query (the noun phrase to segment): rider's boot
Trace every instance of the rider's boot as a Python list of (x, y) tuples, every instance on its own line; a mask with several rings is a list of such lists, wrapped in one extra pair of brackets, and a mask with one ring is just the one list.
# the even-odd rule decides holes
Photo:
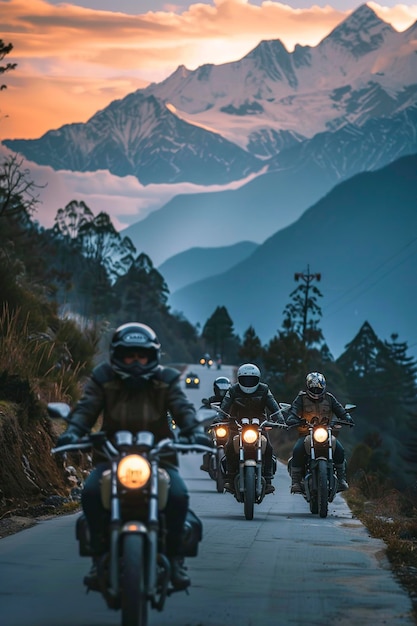
[(186, 568), (184, 564), (184, 558), (180, 556), (174, 556), (170, 558), (171, 572), (171, 582), (174, 588), (179, 590), (182, 589), (186, 589), (191, 583), (190, 579), (186, 572)]
[(302, 469), (294, 466), (291, 469), (291, 477), (292, 481), (290, 491), (294, 494), (302, 494), (301, 479), (302, 481)]
[(95, 591), (99, 591), (100, 589), (99, 585), (98, 572), (98, 564), (100, 557), (95, 556), (92, 560), (92, 564), (89, 572), (85, 575), (84, 579), (84, 583), (90, 590)]
[(346, 462), (341, 463), (343, 464), (335, 465), (335, 466), (337, 478), (337, 492), (340, 492), (348, 490), (349, 486), (346, 479)]
[(226, 491), (233, 494), (235, 493), (235, 489), (234, 484), (235, 474), (227, 473), (225, 477), (224, 483), (224, 487), (225, 491)]
[(274, 493), (275, 492), (275, 488), (273, 484), (272, 485), (272, 480), (273, 476), (267, 475), (264, 476), (266, 484), (265, 491), (265, 495)]
[(209, 453), (204, 453), (203, 458), (203, 462), (200, 468), (203, 471), (209, 472), (209, 466), (211, 454)]

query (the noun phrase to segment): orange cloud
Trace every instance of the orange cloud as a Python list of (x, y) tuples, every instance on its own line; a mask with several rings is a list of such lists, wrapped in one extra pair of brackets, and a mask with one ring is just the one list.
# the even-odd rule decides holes
[[(158, 82), (174, 71), (182, 63), (192, 70), (205, 63), (222, 63), (237, 60), (246, 54), (263, 39), (280, 39), (290, 51), (296, 43), (314, 46), (351, 12), (313, 6), (307, 9), (294, 9), (287, 5), (267, 0), (260, 6), (251, 5), (248, 0), (218, 0), (213, 4), (195, 3), (181, 13), (168, 10), (135, 15), (88, 9), (68, 4), (52, 5), (42, 0), (31, 0), (29, 10), (27, 0), (0, 1), (5, 43), (13, 42), (14, 49), (7, 60), (18, 63), (17, 69), (3, 76), (8, 89), (0, 93), (0, 138), (36, 137), (65, 123), (84, 122), (98, 110), (151, 81)], [(417, 20), (417, 5), (409, 6), (383, 7), (374, 3), (368, 3), (378, 15), (401, 31)]]

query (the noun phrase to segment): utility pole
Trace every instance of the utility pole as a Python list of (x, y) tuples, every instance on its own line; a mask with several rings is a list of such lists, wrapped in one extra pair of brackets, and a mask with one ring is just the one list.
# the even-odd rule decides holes
[(304, 345), (306, 345), (307, 314), (308, 312), (308, 298), (310, 285), (313, 280), (321, 281), (321, 274), (317, 273), (311, 274), (310, 271), (309, 264), (307, 267), (307, 271), (303, 273), (294, 273), (294, 278), (297, 283), (300, 279), (303, 280), (306, 286), (305, 289), (305, 295), (303, 309), (302, 337)]

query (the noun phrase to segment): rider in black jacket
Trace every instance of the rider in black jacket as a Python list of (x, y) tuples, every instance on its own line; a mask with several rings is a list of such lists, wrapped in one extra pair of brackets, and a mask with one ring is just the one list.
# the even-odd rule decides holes
[[(307, 453), (305, 449), (304, 440), (308, 432), (308, 424), (314, 416), (329, 418), (330, 423), (334, 416), (339, 419), (354, 425), (353, 419), (348, 412), (332, 394), (326, 391), (326, 381), (324, 375), (318, 372), (310, 372), (306, 378), (306, 391), (300, 391), (292, 404), (286, 421), (288, 426), (297, 426), (299, 437), (293, 449), (291, 469), (291, 493), (302, 493), (301, 480), (304, 474)], [(346, 478), (346, 466), (344, 449), (340, 441), (336, 439), (336, 445), (333, 455), (338, 481), (337, 491), (344, 491), (348, 489), (348, 484)]]
[[(211, 404), (214, 403), (220, 405), (227, 391), (231, 387), (231, 383), (228, 377), (222, 376), (218, 376), (215, 380), (213, 384), (213, 390), (214, 394), (208, 398), (203, 398), (202, 403), (204, 408), (211, 408)], [(211, 454), (207, 452), (203, 454), (203, 462), (199, 469), (208, 472), (209, 470), (209, 466)], [(212, 421), (215, 422), (216, 418)]]
[[(102, 428), (110, 436), (118, 430), (124, 429), (136, 432), (142, 429), (152, 431), (157, 440), (172, 436), (168, 420), (168, 412), (173, 416), (180, 429), (189, 429), (197, 424), (195, 408), (185, 395), (180, 384), (180, 371), (160, 365), (160, 343), (153, 329), (144, 324), (133, 322), (120, 326), (115, 332), (110, 344), (110, 362), (104, 362), (95, 367), (85, 386), (83, 395), (72, 412), (71, 424), (58, 440), (57, 445), (63, 445), (75, 442), (87, 429), (91, 429), (102, 414), (103, 419)], [(167, 531), (167, 551), (171, 564), (171, 582), (177, 588), (185, 588), (191, 583), (184, 568), (181, 550), (181, 539), (189, 501), (188, 490), (178, 470), (178, 461), (174, 453), (165, 469), (170, 475), (170, 490), (166, 509)], [(100, 493), (100, 479), (108, 464), (97, 459), (95, 467), (86, 480), (82, 494), (82, 506), (90, 529), (92, 551), (97, 558), (106, 551), (103, 538), (108, 516), (102, 505)], [(95, 563), (97, 559), (93, 559), (93, 566), (85, 582), (92, 588), (95, 584), (96, 575)]]
[[(239, 367), (237, 377), (238, 382), (230, 387), (221, 404), (221, 410), (238, 420), (244, 417), (257, 417), (264, 420), (266, 416), (272, 421), (285, 423), (279, 406), (267, 384), (260, 382), (260, 371), (258, 367), (250, 362)], [(227, 491), (234, 493), (234, 478), (238, 470), (238, 456), (234, 450), (233, 437), (238, 431), (231, 421), (231, 433), (225, 448), (227, 463), (227, 474), (224, 486)], [(271, 484), (274, 473), (273, 450), (268, 437), (264, 460), (263, 474), (266, 481), (266, 494), (273, 493), (276, 488)]]

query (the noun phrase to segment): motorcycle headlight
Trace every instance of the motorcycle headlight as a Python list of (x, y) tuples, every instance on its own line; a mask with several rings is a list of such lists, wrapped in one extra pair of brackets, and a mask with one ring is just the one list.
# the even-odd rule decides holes
[(327, 429), (320, 427), (314, 430), (314, 434), (313, 436), (315, 441), (319, 443), (324, 443), (328, 438), (328, 434)]
[(191, 378), (189, 377), (186, 378), (186, 383), (189, 384), (191, 383)]
[(130, 454), (120, 460), (117, 470), (117, 477), (122, 486), (128, 489), (138, 489), (143, 487), (148, 482), (151, 472), (151, 468), (149, 462), (144, 457), (134, 454)]
[(252, 429), (248, 429), (244, 431), (243, 435), (243, 439), (245, 443), (252, 444), (257, 440), (258, 436), (258, 432)]
[(216, 435), (217, 438), (222, 439), (226, 437), (227, 437), (228, 433), (227, 429), (223, 426), (219, 426), (219, 427), (215, 429)]

